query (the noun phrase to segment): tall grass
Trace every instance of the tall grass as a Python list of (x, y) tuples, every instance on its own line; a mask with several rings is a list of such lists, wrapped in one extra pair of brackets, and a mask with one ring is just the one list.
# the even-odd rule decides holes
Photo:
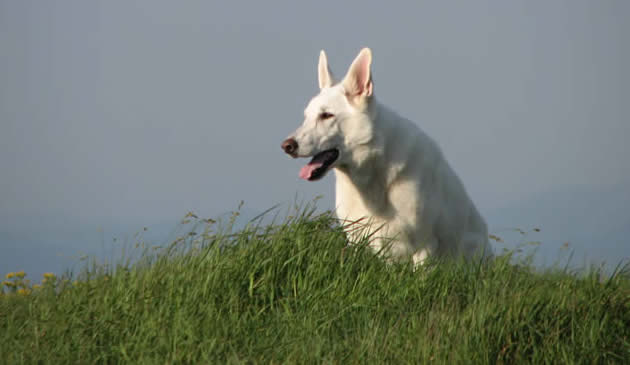
[(513, 263), (509, 255), (499, 256), (489, 265), (437, 259), (414, 271), (409, 263), (386, 263), (362, 244), (349, 246), (330, 214), (316, 215), (308, 208), (279, 224), (247, 227), (233, 234), (211, 232), (211, 222), (189, 217), (198, 222), (197, 233), (188, 234), (155, 253), (148, 250), (139, 260), (112, 268), (93, 265), (73, 277), (50, 279), (40, 288), (0, 295), (0, 363), (195, 363), (466, 363), (630, 363), (630, 281), (623, 269), (604, 279), (597, 271), (577, 275), (560, 270), (536, 272), (527, 265)]

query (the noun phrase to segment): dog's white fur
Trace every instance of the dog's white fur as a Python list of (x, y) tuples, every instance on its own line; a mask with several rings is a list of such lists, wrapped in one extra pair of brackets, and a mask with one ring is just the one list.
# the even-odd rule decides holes
[[(371, 245), (375, 250), (395, 259), (409, 257), (418, 265), (431, 255), (462, 255), (469, 258), (475, 254), (490, 256), (486, 224), (466, 192), (462, 183), (445, 159), (437, 144), (413, 123), (374, 100), (370, 66), (372, 57), (370, 49), (364, 48), (359, 53), (341, 82), (336, 84), (329, 69), (325, 52), (321, 50), (318, 68), (320, 93), (311, 100), (305, 110), (305, 121), (289, 138), (296, 140), (298, 148), (293, 157), (309, 157), (332, 148), (338, 149), (340, 157), (332, 164), (336, 177), (336, 215), (344, 221), (369, 223), (368, 230), (357, 230), (355, 225), (346, 225), (346, 234), (351, 241), (358, 241), (366, 234), (371, 235)], [(322, 117), (324, 111), (334, 116)]]

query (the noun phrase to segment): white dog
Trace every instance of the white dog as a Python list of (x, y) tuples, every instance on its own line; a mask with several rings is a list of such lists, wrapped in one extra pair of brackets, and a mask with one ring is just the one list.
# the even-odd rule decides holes
[(321, 50), (318, 68), (320, 93), (310, 101), (304, 112), (305, 119), (302, 125), (282, 143), (283, 150), (292, 157), (312, 157), (311, 161), (300, 170), (299, 177), (309, 181), (319, 180), (332, 168), (336, 172), (336, 214), (340, 220), (367, 223), (367, 230), (357, 230), (356, 224), (348, 224), (344, 227), (350, 241), (357, 241), (366, 235), (370, 236), (372, 248), (394, 259), (412, 257), (415, 264), (421, 263), (430, 255), (462, 255), (469, 258), (475, 254), (490, 255), (486, 224), (465, 191), (463, 184), (444, 158), (437, 144), (414, 124), (376, 101), (373, 95), (373, 84), (370, 70), (372, 55), (370, 49), (364, 47), (352, 63), (343, 81), (336, 84), (328, 67), (326, 54)]

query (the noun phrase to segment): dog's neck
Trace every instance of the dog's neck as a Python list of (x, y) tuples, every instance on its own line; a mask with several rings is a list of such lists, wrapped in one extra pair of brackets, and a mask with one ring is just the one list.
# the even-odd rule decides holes
[(337, 167), (336, 169), (345, 174), (358, 190), (373, 191), (376, 186), (386, 191), (395, 182), (404, 168), (406, 159), (400, 157), (400, 144), (413, 143), (418, 143), (410, 140), (415, 136), (408, 135), (402, 136), (390, 133), (395, 129), (390, 124), (405, 119), (385, 106), (379, 103), (372, 97), (366, 113), (369, 117), (372, 130), (370, 138), (360, 145), (352, 149), (352, 154), (346, 164)]
[(336, 170), (343, 174), (358, 190), (365, 191), (379, 191), (373, 188), (378, 187), (385, 191), (395, 177), (388, 173), (384, 174), (374, 172), (377, 171), (391, 170), (391, 165), (386, 162), (388, 153), (387, 148), (388, 144), (397, 143), (394, 141), (386, 141), (389, 137), (386, 133), (386, 129), (383, 124), (387, 121), (379, 119), (388, 116), (380, 115), (384, 112), (385, 114), (390, 113), (372, 97), (367, 107), (366, 113), (369, 117), (372, 130), (369, 139), (352, 149), (352, 153), (347, 163), (336, 167)]

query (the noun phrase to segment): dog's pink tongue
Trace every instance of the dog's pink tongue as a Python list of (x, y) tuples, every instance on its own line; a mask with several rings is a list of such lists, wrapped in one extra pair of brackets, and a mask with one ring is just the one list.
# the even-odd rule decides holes
[(307, 180), (309, 180), (312, 175), (313, 171), (322, 166), (324, 164), (321, 162), (315, 162), (311, 161), (306, 165), (302, 167), (299, 173), (300, 178)]

